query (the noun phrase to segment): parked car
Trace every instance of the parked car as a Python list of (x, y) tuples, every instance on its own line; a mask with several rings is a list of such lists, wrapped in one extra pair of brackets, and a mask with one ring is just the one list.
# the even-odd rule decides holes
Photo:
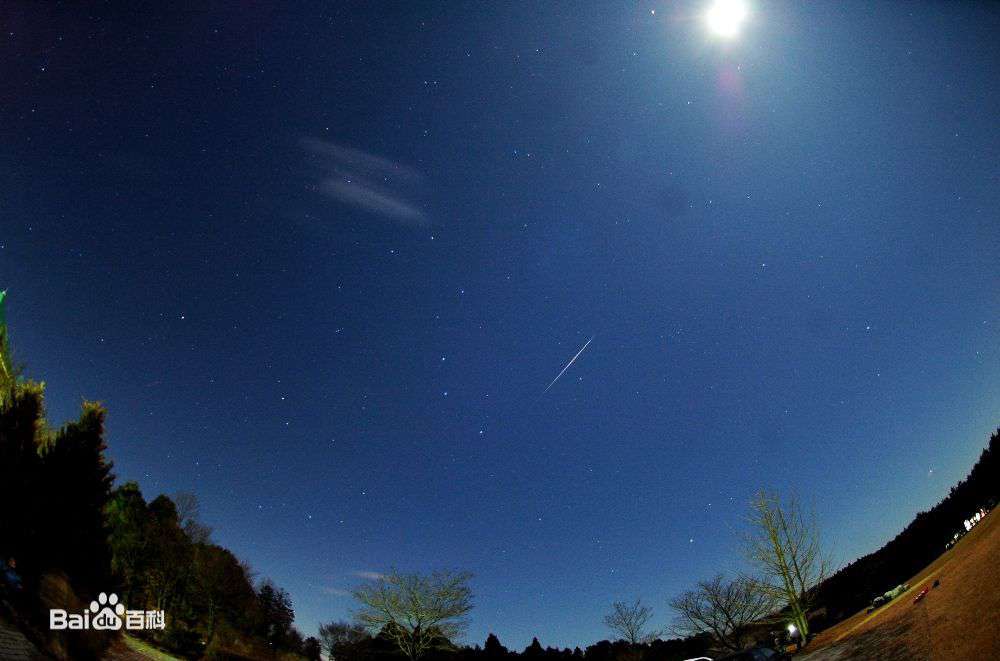
[(884, 596), (889, 600), (891, 600), (897, 597), (908, 590), (910, 586), (904, 583), (897, 586), (891, 590), (886, 592)]
[(869, 614), (871, 613), (886, 603), (885, 595), (879, 595), (872, 600), (870, 605), (865, 612)]
[(868, 615), (883, 605), (896, 598), (908, 590), (910, 586), (904, 583), (898, 585), (894, 588), (874, 598), (869, 607), (865, 610)]

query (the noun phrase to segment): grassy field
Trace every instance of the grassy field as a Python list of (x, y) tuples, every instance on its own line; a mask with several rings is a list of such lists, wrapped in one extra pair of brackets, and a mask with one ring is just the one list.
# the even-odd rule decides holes
[(153, 659), (153, 661), (180, 661), (177, 656), (172, 656), (162, 651), (157, 649), (148, 643), (133, 637), (126, 634), (123, 638), (128, 649), (134, 654), (130, 655), (135, 659)]
[[(996, 562), (1000, 554), (1000, 516), (993, 512), (957, 544), (908, 581), (911, 590), (870, 614), (860, 612), (819, 635), (797, 659), (813, 661), (831, 661), (845, 659), (901, 660), (906, 659), (1000, 659), (1000, 631), (995, 624), (1000, 621), (1000, 563)], [(922, 600), (915, 603), (914, 599), (925, 587), (930, 589)], [(937, 588), (932, 587), (936, 580), (940, 582)]]

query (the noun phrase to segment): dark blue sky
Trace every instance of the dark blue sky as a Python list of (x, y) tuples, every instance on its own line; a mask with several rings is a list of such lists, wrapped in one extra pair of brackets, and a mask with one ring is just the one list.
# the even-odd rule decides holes
[[(700, 578), (739, 567), (738, 536), (750, 494), (764, 486), (795, 492), (815, 506), (838, 563), (877, 548), (964, 476), (998, 422), (1000, 355), (1000, 229), (1000, 10), (968, 3), (752, 3), (750, 20), (734, 40), (711, 38), (702, 21), (703, 3), (371, 4), (276, 10), (233, 6), (159, 14), (14, 2), (2, 9), (0, 113), (0, 287), (9, 288), (9, 319), (16, 349), (34, 377), (46, 380), (51, 418), (66, 420), (87, 396), (110, 406), (109, 442), (119, 480), (137, 480), (146, 494), (197, 492), (216, 539), (290, 591), (304, 633), (353, 607), (345, 592), (370, 571), (451, 567), (473, 570), (477, 605), (467, 640), (495, 631), (507, 645), (584, 645), (606, 636), (600, 618), (613, 600), (641, 595), (665, 623), (668, 599)], [(545, 387), (590, 337), (592, 344), (547, 393)]]

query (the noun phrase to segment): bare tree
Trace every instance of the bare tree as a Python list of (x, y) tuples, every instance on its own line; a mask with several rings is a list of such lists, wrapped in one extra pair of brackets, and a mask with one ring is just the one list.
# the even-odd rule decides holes
[(670, 606), (676, 611), (678, 616), (675, 628), (681, 636), (709, 634), (720, 648), (733, 651), (741, 651), (749, 641), (747, 636), (750, 625), (764, 619), (773, 612), (776, 602), (768, 592), (758, 589), (756, 581), (743, 576), (728, 581), (720, 574), (709, 580), (699, 582), (695, 588), (682, 594), (671, 601)]
[(790, 498), (783, 501), (778, 495), (760, 491), (752, 503), (750, 520), (751, 530), (745, 540), (745, 551), (748, 558), (755, 566), (760, 576), (756, 587), (790, 610), (792, 622), (798, 629), (803, 645), (808, 641), (809, 631), (807, 615), (810, 606), (811, 592), (828, 576), (829, 564), (822, 552), (818, 526), (813, 516), (804, 514), (796, 500)]
[(179, 524), (193, 544), (210, 544), (212, 528), (200, 522), (200, 504), (195, 494), (188, 492), (178, 492), (173, 498), (177, 512)]
[(451, 641), (463, 632), (467, 623), (465, 617), (472, 608), (472, 593), (468, 583), (472, 575), (465, 572), (436, 572), (430, 575), (410, 574), (394, 571), (374, 579), (356, 588), (352, 594), (363, 607), (356, 614), (357, 622), (376, 635), (381, 631), (391, 637), (401, 650), (411, 661), (415, 661), (442, 639)]
[(633, 645), (644, 644), (658, 638), (661, 632), (657, 630), (647, 630), (647, 626), (652, 616), (652, 608), (642, 605), (640, 599), (636, 599), (634, 603), (614, 602), (612, 612), (604, 617), (604, 623), (609, 628), (621, 639)]

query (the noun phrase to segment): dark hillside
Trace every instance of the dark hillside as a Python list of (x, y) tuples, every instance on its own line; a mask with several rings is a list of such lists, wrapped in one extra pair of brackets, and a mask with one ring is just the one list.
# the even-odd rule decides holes
[(860, 558), (841, 569), (818, 588), (817, 601), (819, 606), (826, 608), (826, 625), (836, 622), (866, 606), (872, 597), (908, 579), (944, 552), (948, 542), (962, 527), (962, 522), (981, 507), (992, 508), (1000, 494), (1000, 428), (991, 435), (988, 445), (966, 479), (958, 483), (942, 501), (928, 511), (919, 513), (903, 531), (879, 550)]

